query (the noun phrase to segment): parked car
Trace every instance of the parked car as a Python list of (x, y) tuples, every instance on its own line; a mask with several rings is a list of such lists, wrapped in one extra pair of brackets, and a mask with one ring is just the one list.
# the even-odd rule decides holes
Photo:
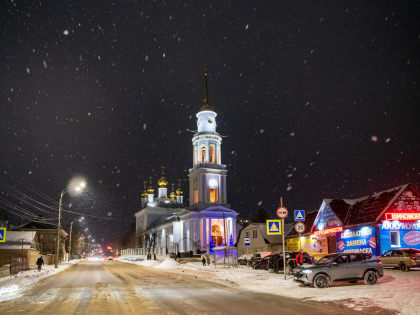
[(253, 256), (252, 254), (243, 254), (245, 255), (241, 255), (238, 259), (238, 264), (241, 265), (247, 265)]
[(250, 259), (248, 263), (250, 266), (254, 266), (254, 264), (262, 259), (267, 256), (272, 254), (272, 252), (257, 252), (259, 253), (254, 253), (252, 257)]
[(330, 282), (335, 281), (344, 280), (352, 282), (356, 282), (359, 280), (363, 280), (365, 284), (372, 285), (376, 283), (379, 278), (383, 276), (382, 261), (371, 254), (365, 253), (340, 253), (336, 254), (329, 254), (317, 261), (315, 265), (297, 270), (294, 276), (294, 281), (302, 283), (306, 285), (313, 285), (317, 288), (325, 288), (329, 286)]
[(396, 267), (403, 271), (407, 271), (413, 267), (420, 267), (420, 250), (414, 249), (394, 249), (388, 251), (381, 256), (381, 259), (384, 267)]
[(261, 269), (268, 270), (269, 268), (269, 263), (272, 256), (273, 255), (268, 255), (261, 259), (253, 262), (252, 267), (254, 269)]

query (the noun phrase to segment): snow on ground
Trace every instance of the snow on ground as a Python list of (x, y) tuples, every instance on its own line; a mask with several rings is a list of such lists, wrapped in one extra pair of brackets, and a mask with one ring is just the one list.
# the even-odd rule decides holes
[(420, 268), (414, 269), (408, 272), (401, 272), (400, 270), (384, 269), (384, 276), (380, 278), (377, 284), (372, 286), (365, 285), (362, 281), (355, 284), (351, 284), (347, 282), (340, 282), (332, 283), (330, 287), (326, 289), (318, 289), (311, 287), (304, 287), (294, 282), (290, 275), (284, 281), (284, 275), (271, 273), (263, 270), (254, 270), (247, 267), (231, 268), (225, 268), (222, 266), (204, 266), (200, 263), (188, 263), (179, 267), (180, 268), (205, 274), (205, 278), (209, 280), (222, 280), (229, 284), (233, 284), (247, 290), (274, 294), (302, 299), (310, 299), (320, 301), (325, 301), (342, 300), (344, 304), (357, 310), (374, 305), (398, 311), (405, 315), (420, 314)]
[(56, 274), (64, 270), (70, 266), (74, 264), (79, 262), (79, 260), (73, 260), (68, 263), (64, 263), (60, 264), (58, 268), (55, 268), (54, 265), (44, 265), (39, 273), (36, 269), (19, 272), (18, 274), (1, 278), (0, 279), (0, 302), (1, 302), (21, 297), (23, 295), (24, 291), (28, 289), (37, 282), (45, 278)]
[(138, 265), (168, 270), (172, 269), (176, 272), (190, 272), (206, 280), (222, 282), (226, 284), (248, 290), (302, 299), (309, 299), (319, 301), (340, 301), (344, 304), (356, 310), (361, 310), (370, 306), (377, 306), (398, 311), (402, 314), (407, 315), (420, 314), (420, 268), (413, 269), (408, 272), (401, 272), (400, 270), (384, 269), (384, 275), (376, 285), (368, 286), (360, 282), (353, 284), (346, 282), (335, 282), (325, 289), (318, 289), (311, 287), (306, 287), (294, 282), (290, 275), (284, 281), (284, 275), (271, 273), (263, 270), (254, 270), (243, 265), (237, 268), (210, 265), (204, 267), (201, 262), (192, 262), (184, 264), (180, 264), (173, 259), (167, 258), (163, 262), (146, 260), (140, 261), (133, 258), (122, 257), (120, 260)]
[(165, 260), (158, 265), (153, 268), (160, 269), (174, 269), (179, 267), (181, 265), (173, 259), (169, 258), (166, 258)]

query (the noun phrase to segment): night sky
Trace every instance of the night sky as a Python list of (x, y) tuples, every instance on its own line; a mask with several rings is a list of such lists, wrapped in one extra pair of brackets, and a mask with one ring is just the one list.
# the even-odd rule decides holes
[[(96, 240), (113, 240), (126, 232), (140, 206), (140, 194), (144, 181), (153, 175), (155, 184), (162, 165), (166, 167), (168, 181), (173, 182), (182, 177), (184, 191), (188, 193), (187, 173), (192, 164), (192, 130), (196, 129), (196, 114), (201, 105), (203, 86), (203, 65), (207, 63), (210, 81), (210, 100), (218, 114), (218, 132), (223, 135), (222, 162), (228, 166), (228, 199), (231, 207), (247, 218), (260, 202), (273, 216), (281, 195), (289, 209), (318, 209), (323, 198), (358, 197), (406, 183), (420, 184), (420, 3), (416, 1), (178, 1), (5, 1), (0, 2), (0, 181), (3, 191), (1, 198), (10, 198), (6, 191), (17, 189), (39, 201), (39, 190), (57, 201), (60, 193), (75, 174), (84, 175), (88, 181), (89, 191), (80, 197), (64, 197), (66, 210), (98, 216), (89, 218), (88, 225)], [(77, 216), (65, 211), (64, 224)], [(36, 213), (37, 209), (25, 204), (27, 210)]]

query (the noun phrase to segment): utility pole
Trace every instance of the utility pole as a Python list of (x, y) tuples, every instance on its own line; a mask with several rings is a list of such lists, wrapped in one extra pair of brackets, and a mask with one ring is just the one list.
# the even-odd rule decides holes
[(57, 233), (56, 240), (56, 244), (55, 263), (55, 268), (58, 268), (59, 251), (60, 235), (61, 220), (62, 206), (62, 199), (65, 192), (66, 191), (63, 191), (60, 196), (59, 203), (58, 216)]
[(69, 261), (71, 260), (71, 256), (72, 244), (72, 229), (73, 221), (72, 219), (70, 226), (69, 241)]
[[(285, 248), (285, 236), (284, 223), (284, 219), (281, 219), (281, 223), (282, 227), (281, 226), (282, 236), (282, 243), (283, 261), (283, 268), (284, 278), (286, 281), (286, 265)], [(280, 199), (280, 206), (283, 207), (283, 200), (281, 196)]]

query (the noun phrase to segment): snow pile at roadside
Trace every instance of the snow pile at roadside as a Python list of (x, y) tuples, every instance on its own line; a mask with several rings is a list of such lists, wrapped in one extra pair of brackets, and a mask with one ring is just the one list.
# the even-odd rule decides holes
[(158, 265), (153, 268), (160, 269), (174, 269), (178, 268), (180, 264), (174, 260), (170, 258), (166, 258), (165, 260)]
[(23, 295), (23, 291), (29, 289), (33, 285), (39, 281), (45, 278), (56, 274), (66, 269), (72, 265), (79, 262), (79, 260), (74, 260), (68, 263), (64, 263), (60, 264), (58, 268), (55, 268), (54, 265), (44, 265), (39, 273), (37, 270), (29, 270), (21, 272), (15, 275), (6, 277), (0, 278), (0, 302), (1, 302), (21, 297)]
[(146, 267), (152, 267), (158, 265), (160, 262), (156, 260), (143, 260), (142, 258), (136, 257), (124, 256), (122, 256), (117, 260), (122, 261), (128, 263)]
[(284, 275), (271, 273), (263, 270), (255, 270), (244, 267), (235, 268), (219, 266), (204, 266), (200, 263), (188, 263), (177, 267), (185, 270), (196, 271), (201, 271), (207, 280), (222, 280), (228, 284), (233, 283), (241, 288), (254, 291), (279, 295), (303, 299), (308, 299), (320, 301), (325, 301), (342, 300), (345, 305), (357, 310), (362, 310), (367, 307), (372, 306), (378, 306), (399, 311), (403, 314), (409, 315), (414, 314), (420, 314), (420, 269), (418, 268), (405, 273), (398, 270), (384, 269), (384, 277), (379, 279), (377, 284), (372, 286), (365, 285), (362, 281), (355, 284), (351, 284), (347, 282), (336, 282), (331, 284), (329, 288), (323, 289), (318, 289), (311, 287), (304, 287), (294, 282), (290, 275), (284, 281)]

